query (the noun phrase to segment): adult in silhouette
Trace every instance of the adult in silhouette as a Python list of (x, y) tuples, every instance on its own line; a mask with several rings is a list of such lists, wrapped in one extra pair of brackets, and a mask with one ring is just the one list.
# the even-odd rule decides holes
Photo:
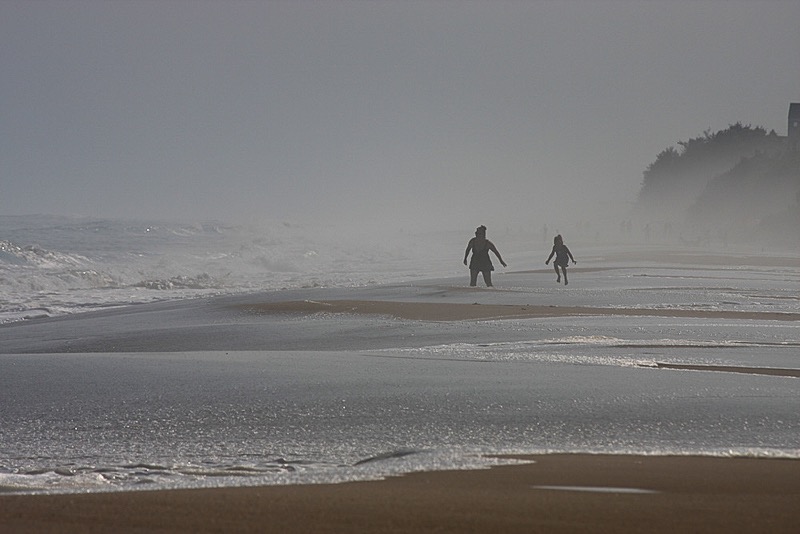
[(477, 278), (479, 273), (482, 273), (485, 283), (487, 287), (492, 287), (491, 273), (494, 269), (489, 255), (489, 251), (493, 252), (503, 267), (507, 266), (494, 244), (486, 238), (486, 227), (482, 225), (476, 229), (475, 236), (468, 243), (464, 257), (464, 264), (467, 265), (467, 259), (471, 251), (472, 256), (469, 262), (470, 276), (470, 286), (473, 287), (477, 285)]

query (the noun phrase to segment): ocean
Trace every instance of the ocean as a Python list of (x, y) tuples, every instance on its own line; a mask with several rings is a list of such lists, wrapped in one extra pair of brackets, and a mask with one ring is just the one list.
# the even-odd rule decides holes
[[(260, 227), (29, 216), (0, 219), (0, 492), (51, 493), (336, 482), (376, 479), (418, 470), (473, 469), (515, 461), (497, 455), (552, 452), (800, 458), (800, 258), (796, 252), (687, 247), (678, 243), (602, 242), (565, 239), (579, 263), (570, 269), (570, 286), (555, 283), (555, 273), (544, 262), (550, 247), (537, 231), (488, 231), (510, 267), (494, 272), (495, 288), (467, 288), (468, 273), (461, 263), (469, 233), (400, 234), (379, 240), (284, 222)], [(254, 313), (251, 307), (284, 302), (319, 303), (342, 300), (396, 303), (444, 303), (456, 306), (511, 305), (544, 309), (600, 308), (620, 313), (562, 313), (477, 320), (432, 321), (355, 313)]]
[[(350, 287), (396, 280), (433, 273), (437, 275), (455, 272), (459, 264), (439, 272), (435, 270), (442, 262), (417, 266), (416, 235), (392, 235), (391, 246), (384, 246), (381, 240), (337, 232), (329, 228), (284, 222), (258, 225), (229, 225), (219, 222), (186, 223), (100, 219), (35, 215), (31, 216), (0, 216), (0, 323), (55, 316), (130, 304), (274, 289), (306, 287)], [(462, 252), (467, 240), (459, 237), (453, 249)]]

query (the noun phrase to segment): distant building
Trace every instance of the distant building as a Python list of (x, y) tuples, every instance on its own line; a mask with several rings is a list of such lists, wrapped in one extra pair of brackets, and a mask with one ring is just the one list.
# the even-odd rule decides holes
[(789, 150), (797, 150), (800, 139), (800, 103), (790, 103), (788, 118), (788, 127), (787, 132)]

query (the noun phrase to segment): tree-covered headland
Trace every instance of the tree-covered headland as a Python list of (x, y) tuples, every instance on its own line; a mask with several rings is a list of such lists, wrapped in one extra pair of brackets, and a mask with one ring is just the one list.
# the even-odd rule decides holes
[(667, 228), (688, 241), (719, 239), (726, 243), (764, 239), (774, 242), (798, 242), (800, 234), (800, 150), (790, 150), (787, 139), (763, 128), (736, 123), (714, 134), (707, 130), (702, 136), (678, 143), (678, 148), (670, 147), (661, 152), (643, 173), (643, 181), (635, 208), (635, 219), (654, 228)]

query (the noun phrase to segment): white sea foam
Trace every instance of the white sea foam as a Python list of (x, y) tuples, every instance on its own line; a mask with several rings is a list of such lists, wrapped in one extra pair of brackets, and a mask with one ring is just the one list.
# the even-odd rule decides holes
[[(656, 367), (658, 362), (668, 360), (672, 363), (731, 365), (741, 364), (740, 360), (714, 358), (719, 353), (698, 355), (685, 349), (760, 349), (800, 347), (800, 341), (787, 340), (764, 342), (753, 340), (703, 340), (675, 338), (671, 339), (627, 339), (598, 335), (572, 336), (508, 342), (480, 343), (453, 343), (431, 346), (386, 349), (371, 352), (397, 353), (418, 357), (464, 358), (485, 361), (521, 361), (563, 363), (578, 365), (601, 365), (623, 367)], [(655, 356), (643, 357), (643, 350), (654, 351), (659, 349), (682, 349), (673, 353), (661, 351)], [(764, 361), (753, 361), (752, 366), (763, 366)]]
[[(310, 287), (347, 287), (402, 280), (419, 273), (412, 247), (414, 236), (403, 236), (390, 246), (351, 237), (332, 236), (324, 229), (281, 223), (260, 227), (230, 226), (219, 223), (189, 224), (35, 216), (0, 217), (0, 323), (44, 316), (52, 316), (136, 303), (275, 289)], [(437, 262), (426, 264), (425, 273), (437, 275)]]

